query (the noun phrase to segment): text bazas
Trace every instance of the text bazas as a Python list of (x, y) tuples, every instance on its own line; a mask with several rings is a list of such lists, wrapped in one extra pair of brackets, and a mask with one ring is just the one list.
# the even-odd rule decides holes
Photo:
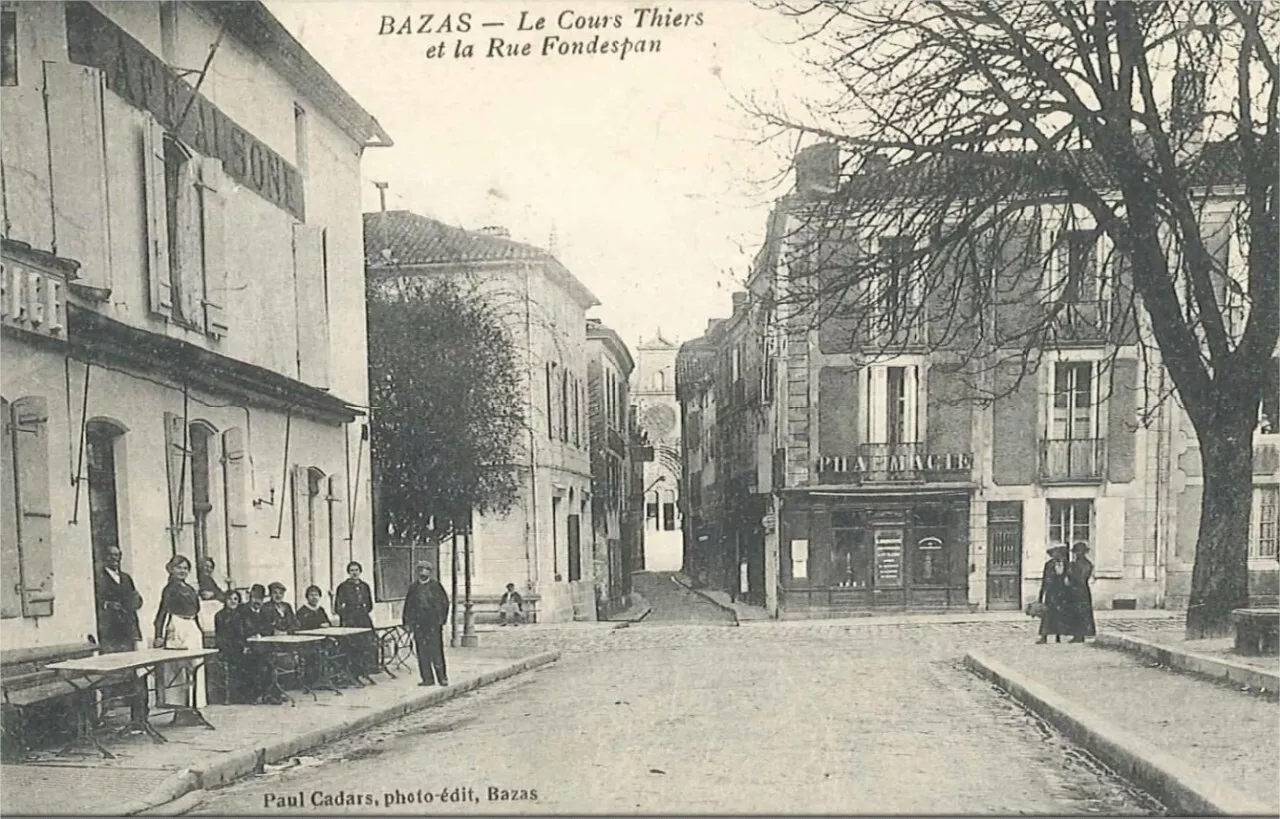
[[(463, 12), (458, 14), (424, 14), (399, 16), (381, 15), (378, 35), (433, 34), (469, 33), (475, 24), (472, 13)], [(676, 13), (670, 8), (663, 10), (656, 7), (634, 8), (629, 16), (636, 28), (701, 26), (704, 22), (702, 13)], [(567, 8), (554, 17), (554, 25), (561, 30), (622, 29), (625, 23), (624, 15), (584, 15)], [(516, 28), (520, 31), (546, 30), (549, 18), (543, 16), (531, 17), (528, 11), (522, 11)]]

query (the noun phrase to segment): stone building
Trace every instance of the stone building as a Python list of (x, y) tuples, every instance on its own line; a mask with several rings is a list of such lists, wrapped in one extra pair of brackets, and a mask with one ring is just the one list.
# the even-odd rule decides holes
[(653, 449), (653, 460), (644, 464), (644, 552), (635, 566), (650, 571), (675, 571), (681, 568), (683, 549), (682, 524), (679, 497), (681, 482), (680, 417), (675, 388), (675, 366), (678, 346), (663, 337), (660, 331), (650, 340), (641, 340), (637, 346), (636, 365), (632, 386), (640, 429)]
[(117, 546), (144, 599), (143, 623), (154, 617), (171, 555), (215, 559), (219, 580), (239, 586), (281, 580), (295, 599), (312, 582), (330, 593), (352, 558), (371, 566), (369, 481), (352, 467), (368, 454), (363, 425), (367, 392), (360, 224), (360, 159), (364, 148), (391, 144), (381, 128), (288, 33), (261, 3), (5, 3), (2, 77), (3, 253), (3, 494), (0, 607), (6, 650), (81, 644), (97, 631), (93, 579), (106, 550)]
[[(526, 600), (526, 607), (540, 623), (597, 618), (592, 543), (592, 487), (586, 310), (599, 303), (595, 296), (546, 250), (511, 240), (504, 228), (466, 231), (405, 210), (364, 214), (366, 275), (374, 282), (391, 282), (403, 278), (452, 277), (474, 284), (482, 294), (499, 301), (515, 346), (523, 383), (528, 440), (521, 442), (518, 464), (522, 483), (517, 500), (508, 515), (476, 516), (471, 544), (473, 597), (482, 615), (495, 606), (507, 583), (515, 583)], [(412, 565), (411, 547), (393, 543), (375, 543), (379, 562), (389, 567), (376, 596), (393, 601), (402, 598), (408, 579), (399, 575)], [(448, 555), (441, 552), (441, 576), (449, 574)]]
[[(883, 184), (874, 166), (846, 178), (832, 146), (815, 146), (797, 155), (797, 189), (777, 204), (744, 292), (733, 295), (733, 314), (681, 349), (678, 388), (686, 428), (684, 455), (690, 511), (703, 566), (736, 565), (739, 576), (721, 570), (717, 582), (790, 618), (869, 610), (1020, 609), (1037, 594), (1048, 544), (1087, 542), (1095, 568), (1094, 600), (1099, 607), (1184, 604), (1195, 544), (1199, 491), (1194, 437), (1175, 401), (1160, 401), (1162, 366), (1137, 344), (1142, 327), (1124, 319), (1121, 301), (1130, 290), (1127, 268), (1090, 221), (1050, 192), (1011, 220), (992, 274), (1025, 284), (993, 284), (1019, 294), (991, 306), (991, 325), (1009, 329), (1052, 320), (1055, 344), (1035, 351), (1037, 365), (1028, 368), (1005, 350), (992, 350), (976, 381), (965, 367), (973, 339), (944, 336), (947, 306), (913, 286), (896, 235), (842, 236), (838, 248), (814, 248), (804, 235), (804, 215), (836, 191), (856, 198), (857, 186)], [(897, 326), (861, 321), (868, 303), (784, 316), (771, 312), (796, 276), (849, 252), (873, 255), (894, 283), (876, 292), (911, 301)], [(1260, 424), (1255, 466), (1255, 518), (1250, 546), (1251, 583), (1261, 594), (1275, 594), (1277, 458), (1272, 420), (1279, 400), (1274, 373)], [(1214, 253), (1227, 254), (1229, 229), (1211, 243)], [(1042, 280), (1041, 260), (1055, 247)], [(765, 592), (752, 594), (759, 576)]]
[(634, 558), (635, 535), (640, 511), (633, 501), (630, 379), (634, 364), (631, 354), (617, 333), (596, 319), (588, 319), (586, 331), (588, 347), (588, 382), (590, 417), (591, 468), (593, 479), (592, 502), (592, 535), (597, 599), (603, 608), (602, 615), (625, 608), (631, 592), (630, 576)]

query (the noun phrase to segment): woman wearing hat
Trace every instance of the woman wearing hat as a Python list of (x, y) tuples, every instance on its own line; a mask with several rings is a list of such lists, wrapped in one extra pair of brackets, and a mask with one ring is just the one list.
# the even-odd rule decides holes
[(1072, 600), (1068, 587), (1068, 549), (1065, 545), (1057, 544), (1048, 549), (1049, 558), (1044, 567), (1041, 586), (1038, 599), (1045, 607), (1041, 620), (1038, 644), (1045, 644), (1049, 634), (1055, 635), (1055, 642), (1061, 643), (1061, 634), (1070, 634)]
[(1070, 628), (1071, 642), (1084, 642), (1085, 638), (1096, 636), (1096, 628), (1090, 584), (1093, 573), (1093, 564), (1086, 556), (1089, 551), (1088, 545), (1081, 540), (1071, 546), (1072, 559), (1068, 567), (1068, 591), (1071, 604)]

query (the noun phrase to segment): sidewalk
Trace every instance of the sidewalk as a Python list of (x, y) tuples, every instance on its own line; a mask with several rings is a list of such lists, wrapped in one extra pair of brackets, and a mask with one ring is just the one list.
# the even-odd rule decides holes
[(1043, 717), (1056, 724), (1089, 752), (1160, 798), (1174, 812), (1218, 812), (1224, 806), (1235, 806), (1231, 813), (1250, 813), (1249, 806), (1260, 806), (1273, 816), (1280, 808), (1280, 779), (1277, 775), (1280, 758), (1280, 709), (1275, 700), (1163, 668), (1137, 654), (1088, 644), (1032, 644), (993, 647), (969, 654), (967, 664)]
[(201, 727), (169, 727), (167, 717), (158, 718), (157, 727), (169, 741), (159, 745), (140, 735), (108, 740), (107, 746), (117, 757), (105, 760), (92, 750), (60, 758), (46, 752), (23, 764), (0, 766), (0, 814), (131, 815), (171, 801), (197, 790), (215, 787), (312, 748), (558, 659), (558, 652), (528, 655), (517, 652), (483, 648), (452, 650), (447, 656), (452, 684), (447, 688), (417, 687), (416, 660), (408, 658), (413, 670), (396, 669), (397, 680), (376, 674), (377, 685), (342, 690), (342, 695), (320, 691), (318, 699), (295, 693), (297, 705), (210, 705), (203, 710), (216, 731)]
[(728, 593), (721, 590), (708, 588), (695, 588), (691, 579), (681, 572), (676, 572), (672, 576), (676, 582), (690, 591), (704, 598), (733, 615), (738, 623), (772, 620), (767, 610), (763, 607), (747, 604), (740, 601), (731, 601)]

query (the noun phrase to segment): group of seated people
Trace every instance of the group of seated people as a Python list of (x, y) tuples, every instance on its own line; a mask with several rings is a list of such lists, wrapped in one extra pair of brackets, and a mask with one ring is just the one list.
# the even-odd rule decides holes
[[(309, 586), (304, 593), (305, 602), (296, 609), (285, 600), (286, 586), (278, 581), (266, 585), (254, 584), (247, 590), (247, 602), (242, 591), (234, 588), (223, 591), (211, 576), (201, 576), (200, 595), (206, 600), (220, 600), (224, 606), (213, 618), (215, 645), (226, 670), (227, 700), (233, 703), (279, 703), (284, 700), (272, 684), (272, 662), (280, 662), (265, 652), (254, 651), (249, 642), (252, 637), (295, 633), (334, 625), (324, 607), (319, 605), (324, 593), (317, 585)], [(342, 626), (371, 628), (372, 595), (368, 585), (360, 579), (361, 565), (353, 561), (348, 567), (349, 578), (334, 591), (334, 608)], [(373, 634), (352, 640), (353, 653), (346, 658), (351, 676), (371, 674), (377, 664)], [(304, 656), (299, 671), (305, 685), (312, 686), (322, 674), (320, 658), (313, 652)]]

